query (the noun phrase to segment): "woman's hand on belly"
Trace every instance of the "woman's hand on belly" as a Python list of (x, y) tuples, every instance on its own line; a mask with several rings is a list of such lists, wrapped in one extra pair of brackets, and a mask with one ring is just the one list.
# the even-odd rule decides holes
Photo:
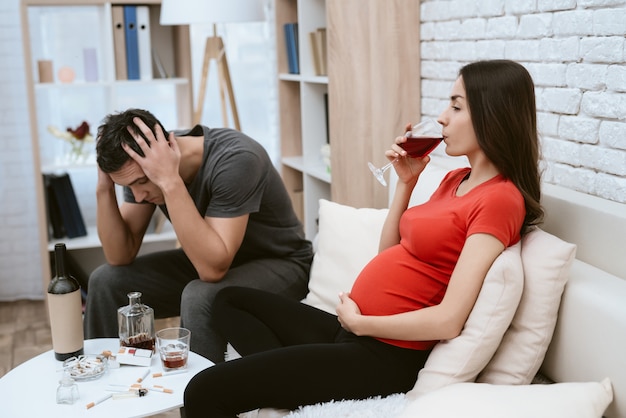
[(362, 317), (361, 312), (357, 304), (350, 298), (350, 294), (342, 292), (339, 295), (340, 303), (337, 305), (336, 310), (338, 316), (338, 320), (343, 328), (347, 331), (351, 332), (356, 335), (360, 335), (357, 328), (359, 322)]

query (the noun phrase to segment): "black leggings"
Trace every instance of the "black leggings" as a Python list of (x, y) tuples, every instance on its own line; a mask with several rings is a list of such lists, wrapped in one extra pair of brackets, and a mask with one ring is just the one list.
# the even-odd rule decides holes
[(358, 337), (340, 327), (336, 316), (281, 296), (249, 288), (231, 287), (220, 291), (215, 300), (214, 325), (242, 356), (242, 358), (218, 364), (199, 373), (188, 383), (184, 397), (186, 418), (209, 417), (214, 418), (233, 417), (240, 413), (264, 407), (295, 409), (299, 406), (334, 400), (357, 399), (408, 391), (414, 386), (418, 372), (424, 364), (430, 352), (396, 347), (369, 337)]

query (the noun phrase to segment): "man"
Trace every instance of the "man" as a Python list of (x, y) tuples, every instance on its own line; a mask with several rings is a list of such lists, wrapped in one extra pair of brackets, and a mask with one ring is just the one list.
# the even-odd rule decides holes
[[(282, 180), (262, 146), (242, 133), (231, 129), (213, 129), (198, 125), (186, 132), (167, 133), (153, 114), (145, 110), (131, 109), (124, 112), (108, 115), (98, 130), (96, 150), (98, 166), (97, 201), (97, 227), (107, 264), (98, 267), (89, 278), (85, 318), (85, 338), (118, 337), (117, 309), (128, 303), (127, 293), (140, 290), (143, 303), (153, 308), (157, 318), (181, 315), (181, 325), (191, 330), (191, 350), (217, 363), (223, 361), (226, 344), (213, 329), (211, 322), (211, 305), (217, 290), (229, 286), (243, 286), (264, 289), (299, 300), (306, 295), (312, 252), (311, 243), (304, 239), (303, 229), (295, 214)], [(157, 205), (171, 221), (181, 248), (136, 257)], [(124, 202), (118, 206), (114, 184), (124, 187)]]

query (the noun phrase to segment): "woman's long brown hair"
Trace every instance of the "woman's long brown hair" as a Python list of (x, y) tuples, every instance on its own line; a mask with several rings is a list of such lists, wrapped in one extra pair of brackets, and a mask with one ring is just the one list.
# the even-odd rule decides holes
[(521, 64), (507, 60), (492, 60), (475, 62), (462, 67), (459, 73), (464, 84), (473, 125), (479, 145), (486, 155), (496, 166), (503, 175), (515, 184), (523, 196), (525, 202), (526, 214), (521, 232), (526, 234), (531, 226), (541, 223), (543, 216), (543, 210), (540, 203), (541, 196), (539, 163), (539, 141), (537, 127), (534, 83), (529, 73)]

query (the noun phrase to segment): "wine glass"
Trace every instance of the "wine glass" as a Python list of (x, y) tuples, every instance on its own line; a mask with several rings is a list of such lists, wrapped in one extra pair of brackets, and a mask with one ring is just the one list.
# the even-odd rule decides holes
[[(397, 144), (407, 152), (407, 156), (412, 158), (423, 157), (429, 154), (443, 139), (441, 125), (433, 119), (427, 118), (412, 127), (411, 131), (407, 131), (405, 135), (407, 139), (405, 143)], [(401, 158), (397, 157), (382, 167), (377, 168), (370, 162), (368, 162), (368, 167), (375, 177), (383, 186), (388, 186), (384, 178), (384, 173)]]

